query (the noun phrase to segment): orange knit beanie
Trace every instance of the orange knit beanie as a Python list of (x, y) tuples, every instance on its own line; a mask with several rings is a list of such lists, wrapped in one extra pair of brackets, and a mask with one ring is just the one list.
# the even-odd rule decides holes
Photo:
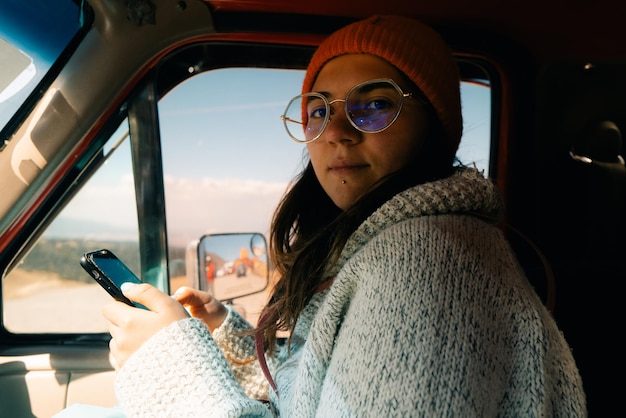
[(340, 55), (356, 53), (366, 53), (380, 57), (396, 67), (418, 86), (434, 107), (449, 141), (448, 145), (451, 152), (456, 153), (462, 132), (462, 122), (460, 98), (460, 82), (457, 64), (450, 50), (438, 33), (431, 28), (413, 19), (397, 16), (373, 16), (364, 20), (353, 23), (336, 31), (323, 41), (314, 54), (308, 66), (303, 84), (302, 93), (309, 93), (324, 63)]

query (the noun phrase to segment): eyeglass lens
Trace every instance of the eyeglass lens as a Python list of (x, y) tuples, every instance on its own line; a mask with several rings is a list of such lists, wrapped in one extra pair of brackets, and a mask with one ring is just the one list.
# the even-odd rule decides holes
[(363, 132), (373, 133), (382, 131), (393, 123), (401, 110), (403, 96), (401, 91), (393, 84), (386, 80), (375, 80), (358, 85), (349, 92), (345, 100), (335, 100), (329, 101), (321, 93), (310, 93), (295, 97), (289, 104), (283, 118), (286, 127), (290, 136), (300, 142), (308, 142), (317, 138), (326, 127), (331, 117), (337, 111), (337, 104), (342, 103), (348, 117), (355, 128)]

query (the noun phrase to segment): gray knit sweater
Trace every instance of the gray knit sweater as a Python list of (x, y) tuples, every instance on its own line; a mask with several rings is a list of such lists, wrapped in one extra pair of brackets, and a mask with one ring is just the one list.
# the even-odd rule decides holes
[[(278, 397), (270, 390), (257, 362), (245, 362), (255, 356), (253, 338), (236, 336), (234, 331), (250, 326), (234, 311), (230, 311), (224, 324), (211, 335), (198, 319), (179, 320), (152, 337), (128, 360), (116, 377), (116, 393), (125, 412), (132, 417), (424, 417), (577, 417), (587, 415), (581, 380), (568, 346), (552, 318), (530, 286), (500, 230), (484, 218), (496, 219), (502, 211), (501, 198), (492, 183), (475, 170), (461, 169), (450, 178), (410, 188), (388, 201), (359, 227), (347, 243), (338, 264), (329, 274), (336, 275), (332, 287), (314, 296), (301, 315), (293, 333), (291, 350), (281, 349), (268, 363), (278, 388)], [(267, 398), (269, 392), (271, 407), (254, 399)]]

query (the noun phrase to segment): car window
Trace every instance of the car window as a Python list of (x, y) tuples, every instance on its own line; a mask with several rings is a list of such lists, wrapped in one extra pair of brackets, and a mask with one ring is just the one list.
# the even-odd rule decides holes
[[(229, 68), (205, 72), (187, 80), (162, 99), (159, 104), (165, 185), (169, 253), (182, 255), (186, 245), (207, 233), (232, 232), (259, 232), (267, 236), (272, 214), (288, 184), (302, 168), (306, 147), (290, 139), (280, 118), (289, 100), (300, 92), (305, 72), (301, 70), (290, 70)], [(488, 173), (490, 144), (490, 90), (486, 85), (467, 82), (462, 85), (462, 100), (468, 104), (464, 106), (465, 132), (459, 150), (458, 159), (466, 165), (474, 165)], [(264, 294), (238, 300), (239, 307), (251, 322), (255, 321), (268, 296), (269, 287)], [(172, 290), (185, 283), (185, 277), (173, 277)]]
[(461, 87), (461, 93), (463, 120), (463, 135), (457, 153), (457, 157), (461, 163), (467, 166), (474, 166), (485, 173), (486, 177), (491, 175), (490, 168), (491, 144), (491, 90), (488, 84), (480, 84), (472, 82), (462, 82)]
[[(171, 291), (189, 282), (185, 261), (186, 248), (205, 234), (227, 232), (259, 232), (267, 237), (273, 211), (289, 183), (301, 169), (306, 147), (291, 140), (284, 130), (280, 116), (289, 100), (299, 93), (304, 74), (301, 70), (227, 68), (204, 72), (186, 80), (161, 99), (158, 106), (162, 150)], [(3, 279), (3, 326), (12, 333), (85, 333), (106, 332), (106, 325), (101, 314), (101, 306), (111, 298), (83, 272), (78, 261), (83, 252), (106, 247), (118, 255), (137, 274), (139, 270), (138, 226), (130, 142), (127, 136), (128, 124), (125, 120), (107, 142), (105, 154), (110, 155), (50, 225), (26, 257)], [(464, 130), (458, 156), (465, 165), (474, 165), (488, 173), (489, 161), (491, 113), (490, 90), (486, 84), (462, 83)], [(267, 297), (267, 292), (234, 301), (237, 308), (254, 324)]]
[(72, 0), (64, 0), (51, 2), (47, 0), (11, 1), (2, 1), (0, 8), (0, 60), (2, 64), (0, 71), (0, 131), (48, 72), (81, 27), (81, 23), (77, 4)]
[[(182, 255), (187, 245), (205, 234), (231, 232), (258, 232), (267, 236), (272, 213), (289, 182), (301, 168), (305, 147), (290, 140), (282, 126), (280, 117), (287, 103), (303, 80), (303, 71), (231, 68), (205, 72), (187, 80), (162, 99), (159, 104), (159, 117), (161, 126), (169, 253)], [(253, 324), (267, 298), (266, 293), (236, 300), (238, 307)], [(173, 277), (172, 290), (185, 283), (185, 277)]]
[(92, 280), (79, 264), (79, 260), (83, 253), (102, 248), (108, 248), (121, 258), (135, 273), (139, 272), (139, 252), (137, 215), (127, 122), (125, 121), (106, 143), (104, 153), (106, 160), (53, 221), (27, 255), (2, 281), (3, 311), (3, 325), (9, 331), (15, 333), (90, 333), (107, 332), (107, 326), (101, 314), (102, 305), (110, 300), (108, 294)]

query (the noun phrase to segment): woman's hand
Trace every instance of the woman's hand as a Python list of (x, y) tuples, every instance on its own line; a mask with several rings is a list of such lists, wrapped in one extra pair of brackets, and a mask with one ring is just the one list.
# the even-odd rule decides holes
[(103, 315), (109, 322), (109, 328), (112, 338), (109, 344), (111, 353), (116, 363), (116, 367), (121, 367), (127, 360), (142, 344), (159, 331), (174, 322), (189, 316), (181, 304), (156, 288), (148, 284), (138, 284), (124, 283), (121, 288), (126, 297), (147, 307), (149, 310), (133, 307), (121, 302), (115, 301), (106, 304), (103, 308)]
[(220, 301), (216, 299), (209, 293), (187, 287), (180, 287), (172, 297), (187, 308), (192, 316), (203, 321), (211, 332), (222, 324), (226, 317), (228, 312), (226, 308)]

